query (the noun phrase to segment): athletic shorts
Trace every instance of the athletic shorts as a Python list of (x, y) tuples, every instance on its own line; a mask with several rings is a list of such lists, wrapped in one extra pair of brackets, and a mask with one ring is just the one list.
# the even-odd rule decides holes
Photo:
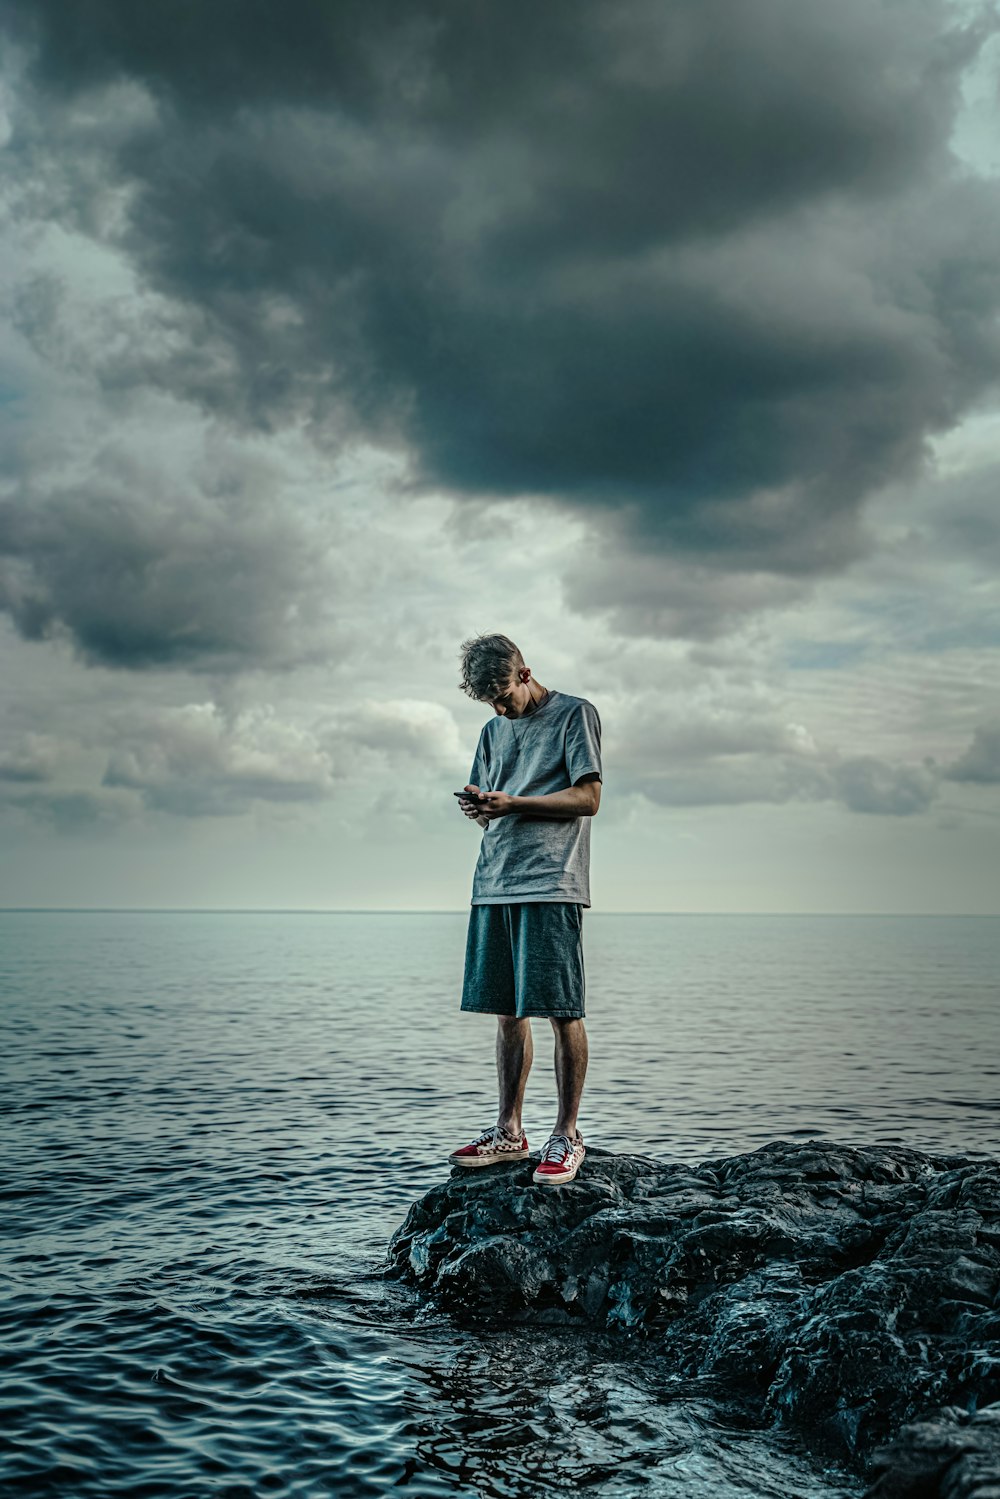
[(585, 1018), (585, 980), (582, 941), (582, 904), (538, 901), (507, 904), (471, 905), (468, 929), (461, 1010), (518, 1017)]

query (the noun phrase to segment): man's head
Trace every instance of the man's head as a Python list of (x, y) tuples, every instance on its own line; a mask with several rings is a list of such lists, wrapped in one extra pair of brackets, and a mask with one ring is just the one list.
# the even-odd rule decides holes
[(501, 716), (521, 717), (537, 699), (532, 689), (532, 675), (515, 643), (503, 634), (484, 634), (464, 641), (461, 648), (462, 680), (458, 686), (474, 700), (490, 703)]

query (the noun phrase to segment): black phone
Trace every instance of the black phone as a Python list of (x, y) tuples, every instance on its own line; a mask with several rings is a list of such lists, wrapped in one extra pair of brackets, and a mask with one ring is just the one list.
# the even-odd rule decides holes
[(453, 793), (455, 796), (465, 798), (474, 803), (479, 803), (485, 800), (484, 795), (463, 791)]

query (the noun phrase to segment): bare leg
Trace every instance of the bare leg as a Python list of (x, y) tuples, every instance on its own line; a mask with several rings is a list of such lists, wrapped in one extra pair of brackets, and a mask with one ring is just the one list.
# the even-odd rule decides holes
[(498, 1123), (516, 1135), (522, 1129), (522, 1109), (526, 1085), (533, 1058), (533, 1040), (530, 1019), (498, 1016), (496, 1051), (499, 1091), (499, 1104)]
[(555, 1036), (555, 1068), (559, 1102), (558, 1116), (553, 1133), (567, 1134), (572, 1140), (577, 1126), (577, 1118), (590, 1052), (583, 1018), (566, 1019), (552, 1017), (551, 1022)]

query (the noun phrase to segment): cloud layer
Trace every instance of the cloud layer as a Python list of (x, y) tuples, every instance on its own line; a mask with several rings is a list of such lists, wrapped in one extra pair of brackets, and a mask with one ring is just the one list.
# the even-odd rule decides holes
[(483, 630), (511, 633), (544, 683), (592, 697), (603, 715), (609, 770), (601, 819), (622, 887), (646, 903), (635, 850), (647, 836), (654, 884), (676, 833), (706, 839), (704, 890), (742, 835), (751, 867), (786, 835), (812, 861), (816, 828), (844, 841), (841, 886), (853, 900), (856, 850), (886, 851), (887, 868), (946, 867), (948, 840), (982, 863), (1000, 762), (995, 703), (998, 385), (1000, 369), (1000, 196), (996, 181), (953, 153), (971, 68), (989, 121), (1000, 35), (992, 9), (973, 0), (852, 0), (826, 7), (789, 0), (556, 0), (528, 9), (427, 0), (302, 6), (0, 0), (0, 310), (9, 325), (0, 360), (0, 811), (25, 859), (50, 830), (76, 834), (59, 869), (132, 847), (120, 899), (148, 842), (152, 867), (173, 849), (183, 887), (193, 850), (279, 872), (295, 880), (314, 837), (318, 888), (349, 846), (349, 902), (378, 905), (392, 866), (395, 900), (456, 863), (444, 826), (469, 766), (480, 717), (458, 691), (457, 642)]
[(233, 2), (188, 10), (107, 0), (75, 12), (48, 0), (3, 7), (44, 107), (9, 145), (35, 213), (51, 212), (119, 246), (146, 286), (167, 297), (200, 359), (167, 346), (120, 351), (128, 378), (149, 381), (253, 431), (300, 422), (331, 447), (359, 438), (406, 453), (413, 482), (477, 497), (534, 494), (613, 517), (625, 546), (695, 557), (707, 570), (752, 574), (739, 606), (753, 609), (762, 573), (794, 578), (837, 570), (866, 549), (859, 507), (881, 485), (919, 472), (929, 434), (949, 428), (1000, 374), (1000, 208), (993, 186), (961, 174), (948, 146), (963, 71), (991, 31), (986, 9), (963, 23), (943, 0), (804, 8), (794, 0), (692, 0), (670, 7), (557, 0), (533, 16), (482, 5), (345, 5), (287, 16), (263, 6), (248, 27)]

